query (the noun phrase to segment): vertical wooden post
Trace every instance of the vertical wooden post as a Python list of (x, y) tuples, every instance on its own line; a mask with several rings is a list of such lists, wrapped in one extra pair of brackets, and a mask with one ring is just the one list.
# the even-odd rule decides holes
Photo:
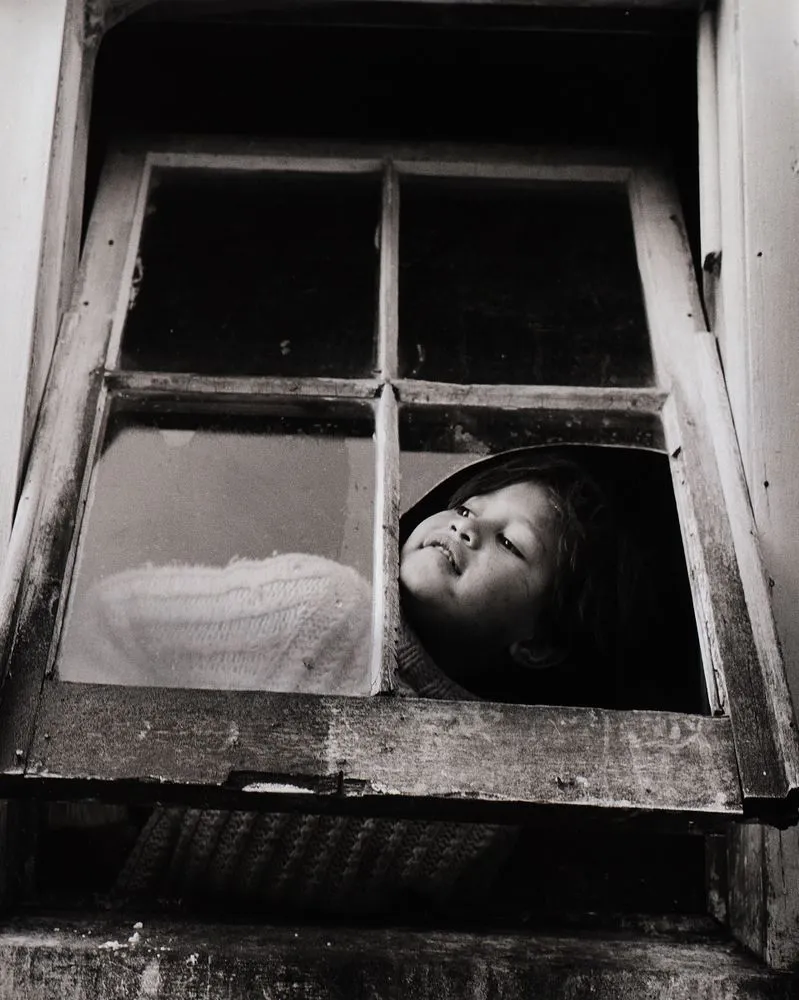
[[(799, 328), (799, 284), (796, 280), (796, 242), (799, 225), (799, 20), (794, 0), (720, 0), (717, 17), (717, 63), (722, 256), (719, 283), (717, 327), (726, 380), (773, 601), (774, 610), (795, 705), (799, 694), (799, 621), (794, 613), (799, 596), (799, 437), (796, 433), (799, 368), (796, 333)], [(730, 925), (737, 938), (774, 967), (788, 967), (799, 960), (799, 832), (748, 825), (731, 830), (728, 848), (730, 877)]]

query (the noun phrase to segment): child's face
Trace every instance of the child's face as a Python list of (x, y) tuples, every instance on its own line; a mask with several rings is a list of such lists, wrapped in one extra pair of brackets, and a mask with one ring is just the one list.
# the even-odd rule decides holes
[(555, 515), (546, 489), (538, 484), (525, 481), (465, 500), (462, 506), (430, 516), (415, 528), (401, 550), (400, 580), (414, 620), (425, 630), (436, 629), (440, 640), (450, 639), (459, 644), (471, 641), (502, 647), (531, 637), (538, 612), (553, 582), (557, 541)]

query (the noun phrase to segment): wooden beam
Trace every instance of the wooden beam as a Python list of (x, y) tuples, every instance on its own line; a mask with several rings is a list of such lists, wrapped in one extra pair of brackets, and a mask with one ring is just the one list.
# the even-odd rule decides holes
[(373, 579), (380, 584), (374, 588), (372, 649), (373, 661), (370, 679), (370, 693), (387, 692), (393, 689), (397, 655), (396, 645), (400, 621), (398, 524), (400, 508), (400, 465), (397, 402), (390, 385), (385, 385), (377, 409), (375, 430), (376, 452), (375, 517), (374, 525)]
[(467, 803), (625, 809), (735, 817), (741, 810), (729, 720), (653, 711), (623, 711), (377, 697), (355, 698), (231, 691), (84, 685), (47, 680), (27, 773), (28, 779), (97, 779), (98, 783), (142, 780), (163, 785), (251, 789), (255, 809), (259, 792), (271, 795), (270, 807), (283, 795), (294, 796), (293, 810), (354, 798), (373, 805), (410, 798), (422, 801)]
[(181, 373), (134, 371), (114, 371), (107, 374), (105, 380), (108, 388), (116, 394), (138, 398), (206, 402), (221, 404), (246, 399), (285, 397), (292, 398), (317, 398), (333, 400), (342, 398), (367, 399), (377, 397), (381, 383), (371, 379), (306, 378), (243, 376), (216, 376)]
[(589, 411), (657, 414), (661, 412), (668, 393), (661, 388), (609, 388), (601, 387), (487, 384), (463, 384), (435, 382), (413, 379), (399, 379), (394, 382), (400, 401), (406, 403), (429, 403), (452, 406), (456, 405), (510, 409), (546, 409), (573, 412)]
[[(34, 455), (25, 484), (26, 509), (33, 513), (17, 521), (11, 551), (20, 565), (5, 562), (0, 583), (0, 607), (7, 617), (0, 623), (0, 654), (5, 672), (3, 692), (4, 726), (0, 728), (0, 760), (19, 768), (32, 734), (32, 723), (52, 635), (52, 623), (60, 595), (65, 524), (74, 519), (81, 488), (83, 463), (95, 420), (100, 381), (96, 374), (101, 368), (119, 290), (120, 274), (126, 254), (131, 221), (125, 210), (139, 182), (144, 158), (124, 157), (110, 169), (111, 177), (101, 192), (88, 235), (85, 263), (62, 337), (58, 340), (34, 443)], [(22, 639), (28, 651), (28, 670), (7, 670), (16, 638)], [(21, 581), (16, 603), (11, 599), (17, 579)]]
[(631, 175), (630, 194), (639, 263), (659, 383), (673, 388), (673, 418), (667, 434), (677, 504), (694, 509), (706, 575), (694, 604), (703, 606), (699, 627), (707, 632), (703, 652), (709, 652), (726, 685), (745, 806), (751, 804), (751, 815), (786, 823), (778, 814), (787, 801), (789, 815), (799, 797), (799, 747), (781, 655), (776, 639), (768, 590), (762, 573), (734, 429), (713, 336), (706, 330), (678, 199), (667, 181), (652, 170), (640, 170)]
[[(616, 10), (661, 10), (665, 11), (698, 10), (702, 5), (702, 0), (558, 0), (557, 7), (574, 10), (592, 10), (601, 9)], [(270, 2), (263, 0), (258, 4), (253, 0), (172, 0), (177, 9), (182, 4), (199, 12), (233, 13), (237, 10), (242, 13), (250, 13), (259, 6), (269, 10)], [(153, 4), (155, 0), (103, 0), (108, 6), (108, 28)], [(553, 7), (553, 0), (464, 0), (470, 4), (490, 2), (508, 6)], [(404, 0), (404, 2), (419, 3), (442, 2), (442, 0)], [(444, 3), (454, 4), (457, 0), (443, 0)], [(335, 8), (335, 0), (329, 4)]]
[[(799, 703), (799, 620), (795, 611), (799, 597), (799, 441), (795, 431), (799, 357), (794, 345), (799, 322), (799, 286), (795, 279), (799, 202), (796, 197), (799, 168), (799, 117), (797, 111), (799, 72), (795, 7), (787, 0), (721, 0), (716, 13), (719, 147), (722, 258), (716, 298), (718, 313), (715, 326), (774, 611), (795, 706)], [(738, 939), (771, 965), (785, 968), (799, 963), (799, 834), (796, 828), (783, 831), (747, 825), (730, 831), (730, 927)]]

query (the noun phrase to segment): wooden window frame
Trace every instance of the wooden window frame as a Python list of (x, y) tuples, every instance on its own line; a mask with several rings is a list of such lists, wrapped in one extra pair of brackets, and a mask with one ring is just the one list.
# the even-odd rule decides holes
[[(799, 746), (715, 341), (706, 330), (676, 193), (662, 170), (651, 164), (592, 155), (487, 150), (342, 146), (332, 155), (309, 146), (236, 148), (229, 140), (127, 143), (108, 163), (94, 210), (72, 308), (62, 323), (0, 596), (0, 637), (4, 650), (3, 725), (0, 731), (0, 793), (144, 797), (252, 808), (517, 818), (565, 805), (579, 807), (583, 816), (672, 818), (705, 828), (746, 815), (784, 824), (794, 816), (799, 796)], [(374, 408), (377, 428), (376, 571), (377, 623), (372, 691), (390, 687), (399, 599), (397, 590), (399, 489), (398, 406), (444, 404), (599, 417), (622, 414), (631, 428), (640, 414), (654, 418), (662, 427), (662, 449), (669, 457), (697, 621), (711, 715), (268, 693), (155, 689), (59, 683), (53, 676), (53, 653), (89, 478), (110, 393), (187, 400), (361, 399)], [(118, 346), (136, 259), (150, 173), (155, 166), (383, 173), (377, 372), (374, 379), (223, 378), (106, 370)], [(625, 389), (437, 384), (397, 378), (398, 176), (407, 174), (615, 185), (627, 189), (657, 382), (656, 388)]]

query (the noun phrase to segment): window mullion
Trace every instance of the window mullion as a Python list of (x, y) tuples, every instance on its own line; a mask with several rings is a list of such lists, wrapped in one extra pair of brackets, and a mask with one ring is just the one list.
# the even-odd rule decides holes
[(136, 197), (123, 270), (117, 287), (118, 291), (106, 357), (106, 368), (115, 368), (118, 362), (123, 331), (128, 312), (131, 307), (135, 281), (141, 280), (141, 260), (139, 249), (149, 195), (152, 169), (151, 161), (148, 156), (144, 163)]
[(726, 714), (728, 706), (723, 667), (723, 640), (712, 597), (713, 567), (708, 565), (703, 539), (701, 510), (691, 484), (692, 467), (691, 449), (685, 450), (684, 423), (680, 418), (675, 400), (671, 398), (663, 410), (663, 423), (681, 529), (686, 560), (688, 566), (705, 682), (705, 691), (710, 712), (715, 715)]
[(398, 530), (399, 518), (399, 450), (398, 407), (392, 386), (385, 385), (376, 408), (376, 484), (374, 538), (372, 666), (370, 680), (371, 693), (391, 690), (396, 659), (396, 640), (399, 624), (399, 595), (398, 586), (399, 564)]
[(378, 318), (378, 370), (382, 380), (393, 381), (397, 376), (398, 354), (398, 271), (399, 249), (399, 186), (397, 174), (392, 164), (387, 162), (384, 170), (379, 244), (380, 250)]
[(273, 398), (346, 400), (351, 399), (372, 399), (379, 394), (380, 384), (377, 380), (327, 377), (251, 376), (227, 376), (135, 370), (115, 371), (107, 372), (105, 382), (110, 389), (123, 395), (133, 395), (146, 399), (181, 399), (216, 404), (236, 402), (256, 404), (258, 400)]

